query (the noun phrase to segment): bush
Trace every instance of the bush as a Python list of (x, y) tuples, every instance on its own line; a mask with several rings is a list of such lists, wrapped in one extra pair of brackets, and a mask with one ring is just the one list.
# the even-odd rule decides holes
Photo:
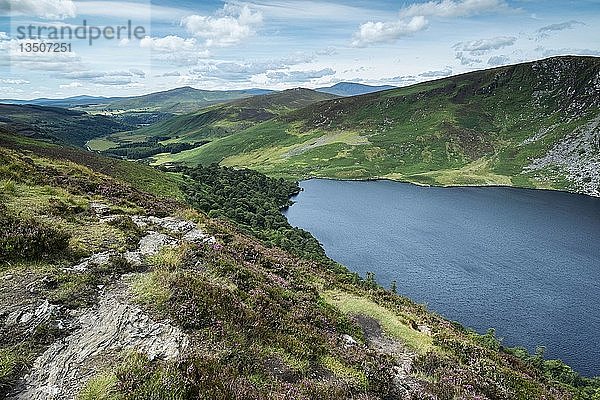
[(70, 235), (62, 231), (52, 227), (47, 226), (34, 219), (19, 219), (8, 215), (0, 209), (0, 260), (35, 260), (47, 257), (52, 257), (62, 253), (68, 248)]

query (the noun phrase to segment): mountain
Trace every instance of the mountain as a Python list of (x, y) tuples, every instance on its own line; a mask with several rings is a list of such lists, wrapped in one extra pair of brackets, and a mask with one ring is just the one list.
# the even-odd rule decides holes
[(394, 89), (397, 87), (388, 85), (380, 86), (373, 86), (349, 82), (341, 82), (329, 87), (323, 87), (315, 89), (316, 91), (324, 93), (332, 94), (344, 97), (353, 96), (377, 92), (387, 90)]
[(183, 87), (175, 89), (112, 101), (99, 108), (106, 110), (129, 110), (150, 111), (177, 114), (192, 112), (216, 104), (263, 94), (272, 93), (270, 90), (257, 89), (222, 91), (212, 91), (196, 89), (191, 87)]
[(599, 381), (581, 377), (564, 363), (502, 346), (492, 331), (482, 335), (449, 321), (406, 298), (378, 286), (372, 276), (364, 280), (328, 258), (312, 235), (291, 226), (279, 211), (299, 189), (296, 183), (267, 177), (254, 171), (208, 166), (165, 173), (142, 164), (106, 158), (96, 154), (19, 136), (0, 128), (0, 397), (19, 400), (42, 399), (324, 399), (448, 399), (453, 398), (508, 399), (593, 399), (600, 391)]
[(46, 106), (53, 107), (70, 108), (102, 104), (106, 104), (115, 101), (122, 100), (122, 97), (100, 97), (83, 95), (81, 96), (76, 96), (72, 97), (55, 99), (47, 98), (41, 98), (29, 100), (0, 100), (0, 103), (24, 105), (24, 104)]
[(172, 157), (157, 157), (156, 163), (175, 162), (192, 165), (216, 162), (226, 165), (250, 167), (271, 175), (297, 178), (320, 177), (351, 179), (385, 178), (431, 185), (499, 185), (566, 190), (594, 195), (600, 195), (600, 62), (598, 57), (564, 56), (469, 73), (402, 88), (358, 96), (334, 99), (305, 107), (218, 139), (197, 149), (182, 152)]
[(274, 91), (263, 89), (254, 89), (223, 91), (212, 91), (196, 89), (188, 86), (139, 96), (127, 97), (101, 97), (84, 95), (58, 99), (41, 98), (30, 100), (14, 100), (10, 99), (0, 100), (0, 103), (24, 105), (24, 104), (68, 108), (79, 108), (94, 111), (121, 111), (156, 112), (176, 114), (195, 111), (204, 107), (237, 99), (270, 93)]
[(336, 98), (337, 96), (321, 93), (307, 89), (297, 88), (269, 94), (255, 96), (209, 107), (193, 113), (175, 116), (162, 122), (131, 132), (125, 132), (110, 136), (109, 140), (115, 143), (142, 142), (152, 138), (171, 139), (171, 142), (192, 143), (209, 138), (222, 137), (286, 113), (306, 106), (315, 103)]
[(91, 115), (84, 112), (55, 107), (50, 107), (31, 105), (0, 104), (0, 126), (11, 131), (29, 137), (48, 140), (83, 147), (88, 140), (127, 129), (133, 129), (131, 125), (125, 124), (105, 116)]

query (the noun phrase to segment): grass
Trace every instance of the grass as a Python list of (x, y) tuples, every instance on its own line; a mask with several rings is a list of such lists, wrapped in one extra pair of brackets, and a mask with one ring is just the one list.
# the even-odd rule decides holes
[(363, 388), (366, 388), (368, 384), (367, 378), (364, 372), (355, 368), (346, 365), (337, 359), (331, 356), (326, 356), (322, 358), (321, 363), (335, 375), (336, 377), (341, 379), (351, 385)]
[(393, 338), (399, 339), (410, 348), (422, 354), (434, 348), (431, 336), (413, 329), (406, 320), (387, 308), (381, 306), (367, 298), (336, 290), (322, 292), (322, 295), (328, 303), (336, 306), (343, 312), (350, 315), (367, 315), (377, 320), (386, 334)]
[(158, 253), (150, 257), (148, 261), (149, 265), (156, 269), (160, 270), (171, 271), (175, 271), (179, 269), (183, 264), (183, 255), (184, 249), (180, 247), (163, 247)]
[(76, 397), (77, 400), (118, 400), (123, 399), (123, 396), (119, 395), (116, 386), (119, 381), (115, 374), (111, 373), (103, 373), (89, 379)]
[(119, 144), (106, 138), (98, 138), (100, 139), (95, 139), (89, 140), (86, 144), (91, 150), (96, 151), (102, 151), (110, 149), (118, 146)]

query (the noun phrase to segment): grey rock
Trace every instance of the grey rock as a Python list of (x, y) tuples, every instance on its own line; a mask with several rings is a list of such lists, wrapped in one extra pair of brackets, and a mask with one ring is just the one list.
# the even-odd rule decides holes
[(145, 236), (140, 240), (139, 249), (139, 253), (143, 256), (150, 256), (155, 254), (159, 252), (163, 247), (177, 244), (177, 240), (167, 235), (161, 233), (153, 232), (149, 232), (149, 234)]
[(131, 350), (144, 353), (151, 359), (174, 359), (189, 346), (189, 337), (178, 328), (165, 323), (155, 322), (139, 308), (118, 300), (114, 293), (103, 295), (98, 306), (79, 317), (78, 324), (80, 328), (67, 337), (54, 343), (39, 357), (35, 360), (32, 370), (25, 378), (22, 391), (12, 396), (11, 399), (43, 400), (74, 399), (81, 388), (89, 378), (98, 372), (97, 360), (103, 357), (113, 355), (123, 350)]

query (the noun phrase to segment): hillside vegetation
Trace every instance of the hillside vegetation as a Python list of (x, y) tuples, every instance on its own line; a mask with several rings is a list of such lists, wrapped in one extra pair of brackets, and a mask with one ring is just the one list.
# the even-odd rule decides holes
[[(131, 132), (124, 132), (107, 137), (115, 146), (125, 143), (147, 142), (159, 137), (165, 144), (176, 143), (192, 143), (209, 138), (216, 138), (223, 137), (289, 112), (322, 101), (338, 97), (305, 89), (292, 89), (279, 92), (242, 99), (202, 109), (196, 112), (174, 117), (162, 122)], [(104, 150), (98, 148), (94, 150)]]
[[(270, 175), (296, 178), (321, 177), (349, 179), (383, 178), (435, 185), (501, 185), (568, 190), (600, 196), (600, 150), (598, 145), (600, 134), (600, 58), (567, 56), (469, 73), (398, 89), (316, 103), (287, 113), (216, 139), (204, 146), (172, 155), (156, 155), (155, 163), (180, 163), (188, 165), (219, 163), (223, 165), (249, 167)], [(183, 136), (194, 130), (171, 119), (161, 127), (161, 136)], [(216, 116), (213, 125), (222, 124), (224, 120)]]
[(33, 105), (22, 105), (0, 104), (0, 128), (36, 139), (44, 139), (55, 142), (83, 147), (88, 140), (124, 130), (132, 129), (133, 126), (120, 122), (105, 116), (90, 115), (84, 112), (71, 110), (55, 107), (49, 107)]
[[(547, 360), (520, 349), (504, 349), (491, 331), (482, 336), (448, 321), (405, 298), (378, 286), (371, 275), (365, 281), (326, 257), (311, 235), (285, 235), (292, 243), (278, 243), (277, 233), (292, 229), (286, 221), (275, 218), (274, 209), (287, 205), (287, 195), (298, 190), (296, 183), (276, 180), (251, 171), (241, 171), (213, 166), (180, 171), (176, 178), (185, 193), (185, 200), (138, 188), (139, 179), (158, 180), (169, 186), (175, 177), (129, 161), (129, 172), (107, 167), (124, 163), (76, 150), (62, 148), (4, 133), (0, 137), (0, 396), (16, 399), (349, 399), (588, 399), (600, 396), (598, 381), (582, 378), (561, 362)], [(312, 243), (315, 247), (293, 245)]]

